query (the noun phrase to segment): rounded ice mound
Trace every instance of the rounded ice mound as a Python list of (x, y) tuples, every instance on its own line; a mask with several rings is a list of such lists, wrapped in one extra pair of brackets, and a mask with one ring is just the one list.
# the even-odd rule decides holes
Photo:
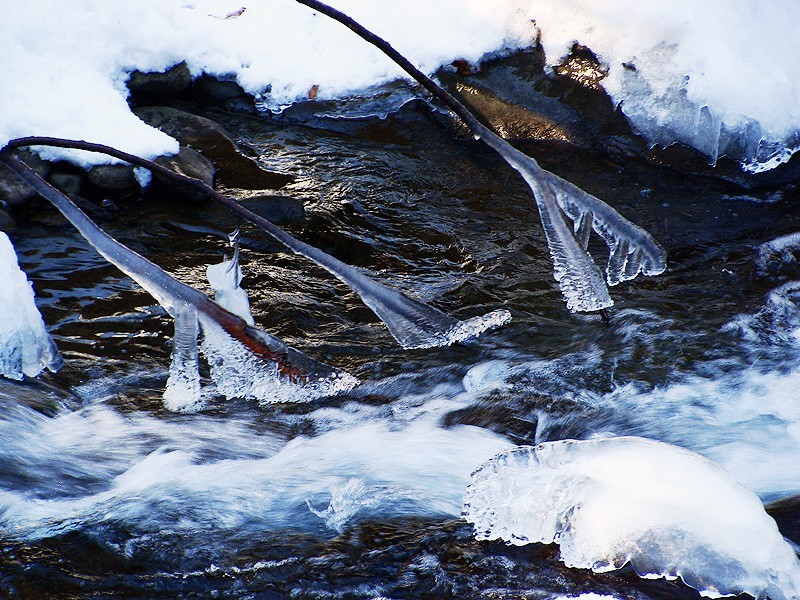
[(520, 447), (499, 454), (474, 472), (465, 497), (463, 517), (474, 525), (477, 540), (504, 539), (508, 544), (559, 543), (562, 561), (569, 567), (589, 568), (597, 572), (615, 570), (629, 563), (642, 578), (679, 578), (705, 596), (716, 597), (745, 593), (777, 600), (800, 597), (800, 562), (757, 497), (732, 479), (719, 465), (693, 452), (664, 443), (635, 437), (618, 437), (583, 441), (567, 440)]

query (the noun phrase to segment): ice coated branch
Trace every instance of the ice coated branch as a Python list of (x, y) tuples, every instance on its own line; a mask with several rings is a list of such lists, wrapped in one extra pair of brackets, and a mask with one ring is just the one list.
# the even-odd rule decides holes
[[(646, 231), (627, 220), (605, 203), (557, 176), (541, 168), (534, 159), (523, 154), (482, 124), (465, 105), (423, 73), (385, 41), (343, 13), (316, 0), (295, 0), (336, 20), (382, 51), (435, 97), (441, 101), (466, 123), (474, 135), (491, 147), (524, 178), (534, 195), (554, 265), (554, 277), (558, 282), (569, 309), (576, 311), (592, 311), (601, 310), (613, 304), (602, 274), (587, 250), (588, 238), (591, 230), (597, 232), (611, 249), (606, 272), (608, 284), (613, 285), (636, 277), (640, 272), (645, 275), (661, 274), (666, 269), (666, 253)], [(565, 221), (567, 217), (573, 222), (572, 230)]]
[(274, 239), (296, 254), (306, 257), (325, 269), (352, 289), (362, 300), (381, 319), (398, 342), (406, 349), (445, 346), (475, 337), (486, 331), (503, 325), (512, 319), (510, 313), (504, 310), (498, 310), (462, 322), (435, 308), (413, 299), (396, 290), (378, 283), (352, 267), (325, 253), (293, 237), (266, 219), (248, 210), (232, 199), (218, 192), (201, 181), (177, 173), (156, 163), (105, 145), (90, 142), (48, 137), (26, 137), (9, 141), (7, 148), (35, 146), (49, 146), (76, 149), (102, 153), (148, 169), (154, 174), (191, 187), (226, 207), (236, 214), (259, 227)]
[(263, 401), (307, 400), (348, 390), (357, 384), (357, 380), (343, 371), (316, 361), (285, 344), (282, 340), (254, 326), (212, 301), (203, 293), (181, 282), (153, 263), (116, 240), (99, 227), (64, 194), (50, 185), (24, 163), (7, 152), (0, 152), (0, 159), (42, 196), (57, 208), (101, 255), (137, 282), (160, 303), (176, 321), (175, 348), (165, 400), (174, 407), (186, 408), (193, 402), (199, 402), (199, 374), (197, 370), (197, 350), (198, 322), (204, 334), (203, 349), (212, 367), (212, 375), (219, 389), (228, 397), (253, 397)]

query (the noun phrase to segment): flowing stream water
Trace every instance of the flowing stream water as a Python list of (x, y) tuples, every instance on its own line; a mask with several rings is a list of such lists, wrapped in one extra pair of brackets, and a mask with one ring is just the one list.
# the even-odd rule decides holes
[[(664, 275), (617, 285), (608, 324), (596, 315), (570, 314), (562, 302), (532, 198), (524, 182), (487, 148), (442, 129), (423, 111), (410, 105), (388, 119), (342, 121), (338, 132), (225, 113), (211, 114), (254, 149), (265, 166), (297, 177), (283, 192), (306, 200), (307, 218), (286, 227), (297, 237), (462, 320), (500, 307), (512, 311), (512, 323), (466, 344), (425, 350), (403, 351), (373, 314), (344, 286), (301, 257), (275, 252), (256, 229), (245, 226), (241, 237), (244, 280), (257, 324), (310, 355), (357, 375), (363, 384), (345, 396), (299, 405), (260, 406), (255, 402), (218, 399), (198, 415), (166, 412), (161, 398), (169, 367), (172, 321), (147, 294), (100, 257), (67, 223), (46, 216), (23, 223), (13, 236), (22, 267), (34, 283), (41, 312), (66, 360), (62, 372), (21, 383), (0, 380), (0, 588), (17, 598), (441, 598), (598, 598), (695, 598), (697, 593), (677, 582), (641, 580), (627, 570), (604, 574), (565, 568), (552, 546), (510, 547), (498, 542), (477, 542), (459, 514), (471, 472), (499, 452), (515, 445), (604, 434), (644, 436), (692, 449), (715, 460), (766, 503), (800, 494), (800, 370), (800, 288), (791, 287), (800, 270), (789, 254), (760, 265), (758, 245), (800, 229), (800, 202), (765, 202), (769, 194), (733, 197), (729, 188), (710, 179), (556, 143), (531, 143), (523, 147), (546, 167), (603, 199), (653, 234), (669, 252), (669, 269)], [(101, 224), (113, 235), (191, 285), (209, 292), (204, 267), (221, 261), (236, 219), (213, 205), (182, 202), (166, 193), (109, 213)], [(784, 534), (800, 544), (798, 512), (786, 501), (772, 509)], [(602, 262), (608, 252), (600, 245), (591, 248)], [(231, 188), (239, 198), (253, 193)]]

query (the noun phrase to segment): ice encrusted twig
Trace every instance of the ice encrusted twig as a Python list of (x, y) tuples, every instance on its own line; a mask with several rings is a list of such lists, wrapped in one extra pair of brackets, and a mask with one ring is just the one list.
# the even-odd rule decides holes
[(0, 153), (0, 159), (60, 211), (101, 255), (133, 279), (155, 298), (176, 321), (176, 338), (167, 396), (168, 407), (180, 410), (188, 410), (199, 402), (199, 377), (197, 369), (197, 325), (198, 321), (203, 334), (202, 350), (210, 365), (212, 376), (219, 390), (228, 397), (255, 398), (263, 402), (305, 401), (350, 390), (358, 383), (357, 379), (346, 372), (317, 361), (290, 347), (276, 337), (256, 327), (248, 325), (245, 320), (218, 305), (201, 292), (179, 281), (150, 261), (126, 247), (105, 232), (90, 219), (65, 195), (42, 179), (26, 165), (8, 153)]
[(82, 141), (47, 137), (27, 137), (11, 140), (6, 147), (48, 146), (79, 149), (107, 154), (135, 165), (145, 167), (155, 174), (177, 181), (199, 191), (260, 228), (271, 237), (294, 253), (308, 258), (329, 272), (353, 290), (370, 309), (381, 319), (398, 342), (404, 349), (425, 348), (450, 345), (479, 335), (484, 332), (508, 323), (511, 319), (510, 312), (501, 309), (462, 322), (435, 308), (413, 299), (398, 291), (378, 283), (358, 270), (308, 244), (296, 239), (268, 220), (250, 211), (234, 200), (214, 190), (203, 182), (177, 173), (155, 163), (105, 145)]
[[(601, 310), (613, 304), (601, 273), (586, 249), (590, 231), (595, 230), (611, 249), (606, 273), (609, 285), (635, 278), (638, 274), (655, 275), (662, 273), (666, 267), (666, 254), (654, 239), (645, 231), (627, 220), (605, 203), (570, 183), (541, 168), (535, 160), (517, 150), (478, 121), (465, 105), (419, 70), (388, 43), (343, 13), (316, 0), (295, 0), (336, 20), (382, 51), (428, 91), (443, 102), (465, 122), (475, 136), (497, 151), (508, 164), (520, 172), (534, 194), (554, 264), (554, 275), (564, 296), (569, 309), (575, 311), (592, 311)], [(566, 216), (574, 222), (571, 229), (565, 222)]]

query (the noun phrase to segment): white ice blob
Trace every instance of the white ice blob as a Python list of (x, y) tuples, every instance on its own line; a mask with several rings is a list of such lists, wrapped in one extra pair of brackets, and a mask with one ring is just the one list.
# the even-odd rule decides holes
[(209, 265), (206, 270), (207, 279), (215, 291), (215, 301), (222, 307), (245, 320), (251, 326), (255, 324), (250, 309), (249, 297), (247, 291), (240, 287), (242, 276), (241, 268), (238, 259), (238, 249), (233, 258), (214, 265)]
[(46, 368), (54, 372), (60, 368), (62, 359), (54, 343), (46, 330), (41, 316), (35, 304), (33, 289), (24, 272), (19, 268), (16, 253), (6, 233), (0, 232), (0, 375), (20, 381), (24, 376), (33, 377), (38, 375)]
[(464, 518), (474, 524), (476, 538), (485, 540), (502, 539), (511, 544), (558, 543), (565, 565), (602, 572), (617, 569), (629, 563), (641, 577), (674, 579), (678, 577), (705, 596), (716, 597), (743, 593), (780, 600), (800, 596), (800, 563), (790, 545), (783, 539), (773, 519), (766, 514), (758, 497), (735, 482), (720, 466), (697, 454), (672, 445), (636, 437), (618, 437), (582, 441), (566, 440), (516, 448), (498, 455), (475, 471), (465, 497)]

